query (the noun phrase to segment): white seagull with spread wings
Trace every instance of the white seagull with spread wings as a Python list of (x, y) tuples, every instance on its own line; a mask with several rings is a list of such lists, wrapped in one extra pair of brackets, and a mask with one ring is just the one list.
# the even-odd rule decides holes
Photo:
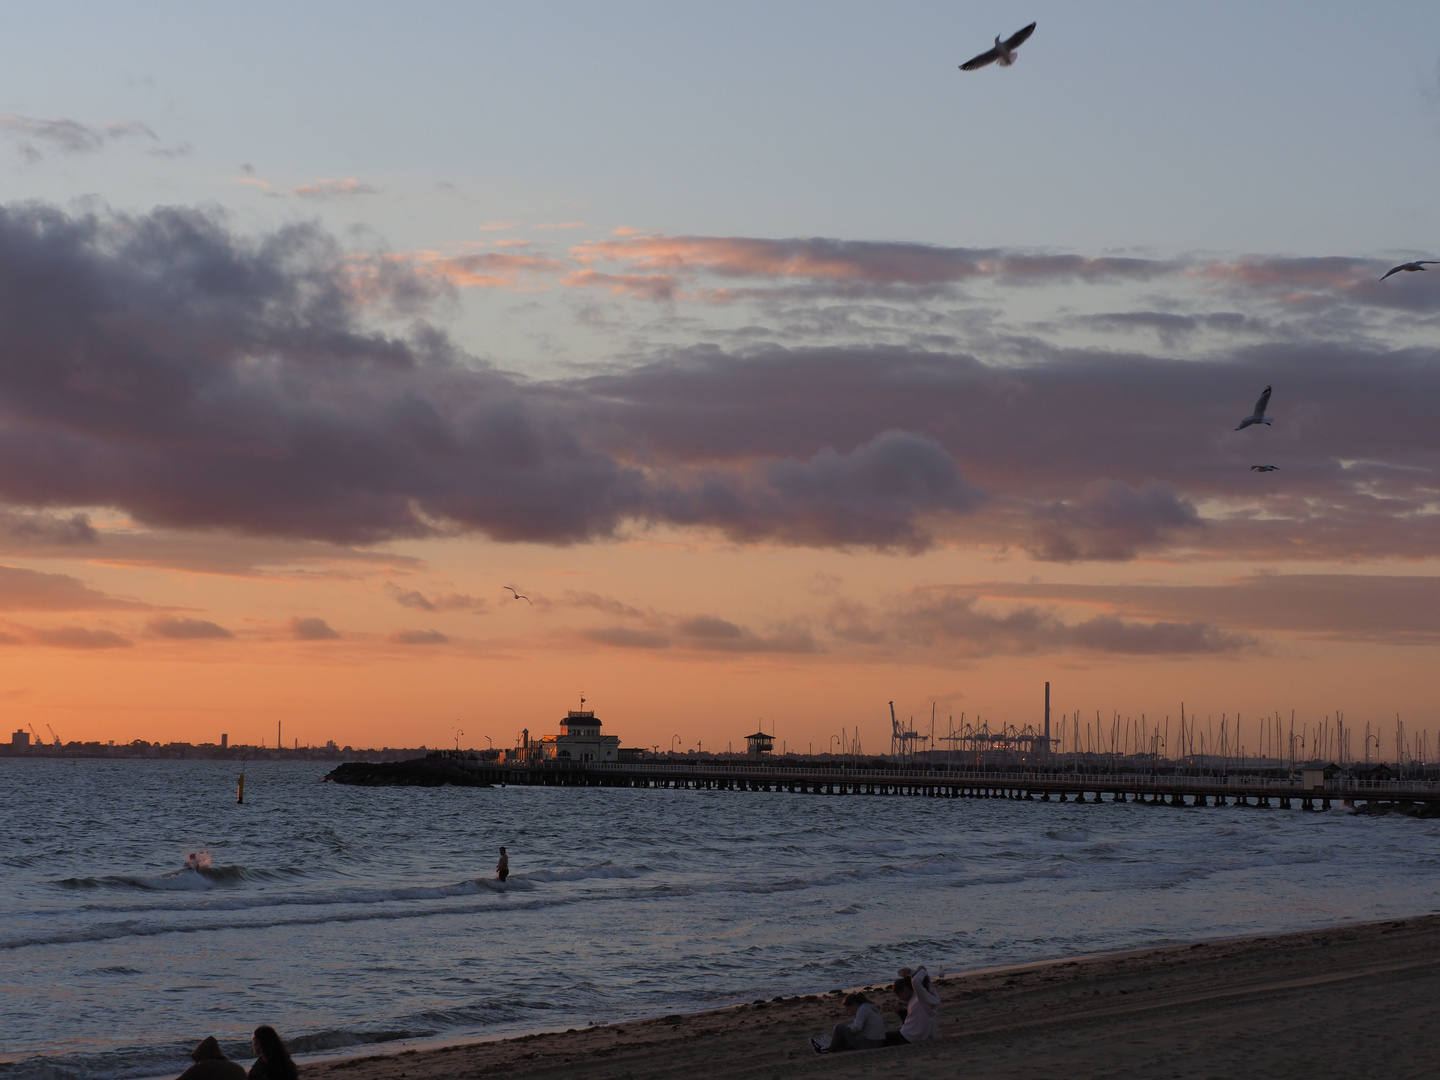
[(1253, 414), (1243, 419), (1235, 430), (1240, 430), (1255, 424), (1271, 425), (1271, 419), (1264, 415), (1272, 393), (1272, 387), (1268, 385), (1257, 400)]
[(1003, 67), (1011, 66), (1017, 59), (1016, 50), (1029, 38), (1036, 28), (1036, 23), (1032, 22), (1002, 42), (997, 35), (993, 48), (960, 65), (961, 70), (970, 71), (985, 67), (992, 63), (997, 63)]
[(512, 592), (515, 600), (524, 600), (533, 606), (533, 603), (528, 596), (521, 594), (512, 586), (504, 586), (505, 589)]
[(1435, 260), (1419, 260), (1398, 265), (1389, 270), (1380, 280), (1382, 281), (1386, 279), (1390, 276), (1399, 272), (1423, 272), (1426, 265), (1435, 265), (1440, 264)]

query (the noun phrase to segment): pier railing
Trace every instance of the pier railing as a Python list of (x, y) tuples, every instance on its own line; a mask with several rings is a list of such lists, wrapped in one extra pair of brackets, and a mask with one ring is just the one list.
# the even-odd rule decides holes
[(1440, 809), (1440, 784), (1432, 780), (1370, 780), (1335, 776), (1318, 785), (1304, 777), (1237, 773), (1097, 772), (1037, 769), (998, 771), (929, 766), (880, 768), (842, 764), (714, 762), (679, 759), (659, 761), (606, 763), (553, 761), (505, 762), (470, 760), (461, 763), (486, 782), (519, 784), (734, 789), (833, 794), (904, 794), (939, 796), (1091, 801), (1142, 801), (1176, 806), (1238, 803), (1289, 807), (1297, 798), (1303, 808), (1328, 808), (1332, 800), (1376, 804), (1425, 804)]
[(1303, 777), (1277, 777), (1243, 773), (1194, 774), (1158, 772), (1109, 772), (1049, 770), (993, 770), (926, 767), (883, 769), (832, 764), (802, 765), (750, 764), (678, 760), (669, 762), (529, 762), (495, 763), (500, 769), (533, 769), (578, 770), (600, 774), (667, 775), (677, 773), (723, 777), (768, 777), (780, 779), (819, 776), (863, 782), (916, 784), (928, 781), (938, 783), (967, 782), (1039, 786), (1052, 782), (1108, 787), (1205, 788), (1216, 787), (1306, 790), (1335, 792), (1440, 793), (1440, 780), (1370, 780), (1345, 777), (1327, 778), (1320, 787), (1306, 787)]

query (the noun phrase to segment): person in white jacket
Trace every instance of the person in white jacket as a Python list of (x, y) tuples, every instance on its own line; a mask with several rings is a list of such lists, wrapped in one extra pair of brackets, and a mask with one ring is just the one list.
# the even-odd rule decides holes
[(851, 1022), (836, 1024), (827, 1040), (811, 1039), (810, 1044), (817, 1053), (826, 1053), (846, 1050), (878, 1048), (886, 1045), (886, 1035), (883, 1016), (879, 1009), (864, 994), (852, 993), (844, 996), (843, 1003), (852, 1018)]
[(903, 1022), (898, 1032), (887, 1032), (886, 1044), (898, 1044), (919, 1042), (933, 1039), (938, 1036), (938, 1008), (940, 999), (932, 979), (923, 965), (915, 969), (901, 968), (893, 987), (906, 1011)]

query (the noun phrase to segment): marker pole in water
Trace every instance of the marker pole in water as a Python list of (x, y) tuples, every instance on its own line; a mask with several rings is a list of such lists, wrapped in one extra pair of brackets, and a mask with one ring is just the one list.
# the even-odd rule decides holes
[(238, 779), (237, 798), (237, 804), (244, 804), (244, 790), (245, 778), (243, 770), (239, 775)]

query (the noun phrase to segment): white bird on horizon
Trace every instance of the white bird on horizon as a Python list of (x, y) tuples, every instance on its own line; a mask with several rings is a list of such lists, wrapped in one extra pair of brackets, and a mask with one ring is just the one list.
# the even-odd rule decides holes
[(1271, 419), (1264, 415), (1271, 396), (1272, 387), (1268, 385), (1257, 400), (1253, 414), (1243, 419), (1235, 430), (1240, 430), (1255, 424), (1271, 425)]
[(1399, 272), (1423, 272), (1426, 265), (1435, 265), (1440, 264), (1437, 260), (1420, 260), (1397, 265), (1390, 270), (1378, 280), (1382, 281), (1386, 279), (1390, 276)]
[(995, 39), (994, 47), (959, 66), (961, 70), (969, 71), (978, 69), (997, 62), (1002, 67), (1009, 67), (1017, 60), (1016, 49), (1029, 38), (1036, 28), (1036, 22), (1032, 22), (1002, 42), (998, 35)]

